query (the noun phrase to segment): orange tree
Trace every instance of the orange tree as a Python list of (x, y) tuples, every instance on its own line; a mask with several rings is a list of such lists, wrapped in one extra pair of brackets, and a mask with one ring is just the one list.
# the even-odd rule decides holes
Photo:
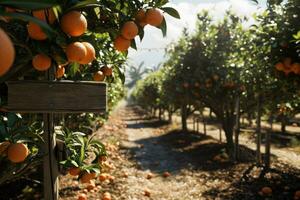
[[(172, 8), (163, 6), (168, 2), (164, 0), (142, 1), (126, 1), (110, 0), (101, 1), (94, 0), (90, 1), (84, 0), (65, 0), (61, 1), (53, 0), (30, 0), (26, 1), (16, 0), (0, 1), (0, 92), (1, 105), (5, 105), (7, 100), (7, 89), (4, 82), (11, 80), (42, 80), (46, 70), (57, 79), (106, 81), (109, 86), (109, 106), (112, 107), (122, 95), (122, 84), (125, 80), (123, 65), (127, 55), (127, 50), (131, 47), (136, 49), (135, 40), (137, 35), (142, 40), (144, 33), (143, 29), (146, 24), (160, 28), (165, 36), (166, 30), (165, 12), (175, 17), (179, 17), (177, 11)], [(20, 159), (21, 165), (12, 165), (13, 169), (10, 174), (11, 179), (20, 175), (18, 170), (22, 164), (30, 163), (30, 156), (26, 159), (28, 155), (42, 154), (40, 146), (30, 144), (31, 140), (38, 142), (41, 132), (34, 135), (33, 139), (28, 139), (24, 136), (13, 137), (14, 132), (22, 133), (21, 129), (13, 129), (13, 133), (8, 131), (14, 118), (5, 109), (1, 109), (1, 148), (1, 155), (7, 161), (6, 152), (15, 144), (25, 144), (30, 147), (29, 152), (25, 145), (19, 145), (18, 150), (24, 150), (25, 158)], [(103, 153), (103, 146), (99, 142), (88, 139), (83, 139), (81, 134), (72, 134), (66, 131), (62, 136), (66, 144), (78, 143), (78, 141), (82, 143), (82, 148), (72, 148), (75, 158), (63, 163), (68, 167), (76, 167), (83, 170), (80, 176), (84, 177), (86, 173), (97, 173), (101, 163), (90, 164), (83, 162), (87, 151), (90, 146), (98, 159)], [(39, 116), (24, 115), (24, 118), (39, 120)], [(38, 130), (34, 128), (28, 133), (32, 136), (31, 132)]]

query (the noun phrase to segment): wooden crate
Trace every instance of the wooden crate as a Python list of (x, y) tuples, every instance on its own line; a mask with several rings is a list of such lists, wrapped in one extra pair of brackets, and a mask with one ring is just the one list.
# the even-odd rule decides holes
[(12, 112), (27, 113), (81, 113), (85, 112), (96, 113), (101, 113), (106, 111), (106, 106), (107, 102), (106, 95), (106, 83), (90, 82), (59, 81), (11, 81), (7, 82), (8, 88), (8, 102), (7, 109)]

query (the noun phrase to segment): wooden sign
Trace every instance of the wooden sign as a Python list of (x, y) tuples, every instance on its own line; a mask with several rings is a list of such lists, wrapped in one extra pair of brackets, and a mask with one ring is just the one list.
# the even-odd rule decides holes
[(81, 113), (85, 112), (96, 113), (105, 112), (107, 103), (106, 94), (106, 83), (90, 82), (59, 81), (11, 81), (7, 82), (8, 88), (8, 102), (7, 109), (12, 112), (29, 113)]

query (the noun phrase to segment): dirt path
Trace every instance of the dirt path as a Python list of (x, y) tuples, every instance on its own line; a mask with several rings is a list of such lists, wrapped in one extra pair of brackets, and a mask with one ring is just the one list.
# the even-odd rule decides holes
[[(245, 173), (252, 165), (252, 160), (254, 153), (251, 149), (243, 148), (242, 150), (244, 157), (249, 158), (238, 164), (229, 163), (223, 156), (225, 146), (213, 137), (191, 132), (186, 133), (179, 130), (175, 126), (147, 118), (140, 109), (121, 104), (112, 115), (104, 127), (97, 132), (97, 137), (107, 144), (110, 156), (108, 162), (113, 163), (114, 168), (107, 172), (114, 177), (113, 180), (102, 182), (96, 180), (97, 190), (93, 192), (87, 192), (89, 199), (101, 199), (104, 192), (108, 192), (112, 194), (112, 200), (183, 200), (242, 199), (248, 200), (265, 199), (257, 193), (262, 187), (267, 185), (274, 189), (273, 199), (291, 199), (294, 192), (300, 188), (300, 172), (294, 169), (287, 168), (287, 166), (279, 162), (274, 163), (272, 167), (277, 169), (280, 173), (278, 174), (269, 174), (267, 177), (260, 179), (254, 177), (261, 172), (259, 168), (254, 168), (247, 173)], [(79, 193), (85, 190), (86, 186), (77, 182), (76, 179), (69, 176), (61, 177), (61, 199), (76, 200)], [(243, 177), (244, 173), (249, 176), (246, 181)], [(165, 172), (169, 172), (170, 176), (164, 177)], [(221, 159), (214, 159), (221, 156)], [(283, 175), (279, 174), (284, 171)]]

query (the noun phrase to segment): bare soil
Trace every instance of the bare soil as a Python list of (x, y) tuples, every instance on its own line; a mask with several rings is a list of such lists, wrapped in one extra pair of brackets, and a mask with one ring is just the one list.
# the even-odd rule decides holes
[[(112, 199), (129, 200), (183, 200), (222, 199), (292, 199), (296, 190), (300, 190), (300, 170), (274, 155), (271, 171), (265, 173), (262, 168), (254, 166), (254, 158), (255, 152), (247, 146), (240, 146), (241, 162), (233, 163), (228, 161), (225, 151), (225, 145), (211, 135), (205, 135), (195, 132), (181, 132), (176, 125), (158, 121), (147, 117), (139, 107), (120, 106), (113, 114), (105, 126), (97, 132), (97, 137), (106, 143), (109, 147), (110, 156), (109, 161), (116, 167), (107, 173), (115, 177), (113, 181), (101, 182), (97, 180), (97, 190), (89, 192), (83, 190), (87, 187), (68, 175), (60, 179), (61, 190), (60, 188), (61, 199), (77, 200), (77, 195), (82, 192), (86, 192), (89, 199), (101, 199), (104, 192), (111, 192)], [(260, 194), (260, 189), (265, 186), (270, 187), (273, 192), (269, 196)]]

